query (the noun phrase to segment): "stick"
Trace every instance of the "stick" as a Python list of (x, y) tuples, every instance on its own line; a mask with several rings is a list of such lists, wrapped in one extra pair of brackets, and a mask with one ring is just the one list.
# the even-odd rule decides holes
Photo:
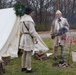
[(71, 30), (70, 33), (70, 44), (69, 49), (68, 60), (68, 65), (70, 65), (70, 59), (71, 47), (72, 43), (71, 34)]

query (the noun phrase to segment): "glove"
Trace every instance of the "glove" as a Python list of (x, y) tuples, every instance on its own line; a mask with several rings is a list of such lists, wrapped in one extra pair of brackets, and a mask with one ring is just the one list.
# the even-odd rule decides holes
[(52, 33), (51, 35), (51, 39), (54, 39), (55, 37)]

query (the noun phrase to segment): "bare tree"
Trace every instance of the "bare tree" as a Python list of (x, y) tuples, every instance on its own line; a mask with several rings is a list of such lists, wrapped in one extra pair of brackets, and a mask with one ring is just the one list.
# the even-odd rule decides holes
[(0, 0), (0, 9), (2, 9), (2, 0)]
[(76, 24), (76, 20), (75, 22), (76, 18), (76, 0), (0, 0), (0, 8), (5, 8), (12, 7), (14, 3), (12, 2), (16, 1), (20, 1), (24, 3), (28, 6), (30, 6), (34, 8), (35, 12), (35, 16), (34, 17), (35, 21), (37, 24), (37, 25), (41, 24), (39, 25), (44, 25), (43, 28), (44, 26), (46, 31), (47, 27), (51, 28), (49, 27), (52, 21), (55, 16), (56, 9), (57, 11), (59, 9), (63, 14), (63, 16), (67, 18), (69, 22), (73, 24), (73, 23)]

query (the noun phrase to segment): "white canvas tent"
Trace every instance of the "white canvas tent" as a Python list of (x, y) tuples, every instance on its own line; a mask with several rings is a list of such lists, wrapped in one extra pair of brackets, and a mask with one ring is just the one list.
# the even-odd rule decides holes
[[(13, 8), (9, 8), (5, 9), (1, 9), (0, 12), (0, 57), (4, 54), (8, 54), (12, 57), (18, 57), (18, 48), (19, 44), (20, 32), (20, 18), (15, 15), (15, 10), (14, 12)], [(46, 45), (42, 40), (38, 34), (37, 33), (38, 37), (38, 41), (39, 41), (37, 45), (36, 44), (35, 49), (36, 51), (41, 50), (47, 51), (48, 49), (48, 47)]]
[(17, 57), (18, 48), (19, 36), (20, 32), (19, 27), (19, 22), (20, 20), (17, 16), (16, 18), (15, 11), (14, 12), (13, 8), (9, 8), (7, 9), (1, 9), (0, 12), (0, 56), (1, 56), (5, 53), (7, 53), (11, 55), (11, 57)]

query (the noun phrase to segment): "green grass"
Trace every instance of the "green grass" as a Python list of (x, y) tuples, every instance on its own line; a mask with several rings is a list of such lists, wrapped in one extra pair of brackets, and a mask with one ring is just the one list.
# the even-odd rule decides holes
[(72, 29), (76, 29), (76, 24), (70, 24), (70, 28)]
[(50, 24), (47, 25), (43, 24), (37, 24), (36, 26), (36, 30), (39, 31), (49, 31), (51, 27), (50, 28)]
[[(49, 58), (48, 59), (43, 61), (37, 60), (36, 61), (33, 57), (32, 60), (32, 66), (35, 70), (36, 69), (38, 70), (34, 73), (28, 74), (25, 73), (27, 72), (21, 72), (21, 56), (20, 56), (17, 58), (11, 59), (10, 65), (9, 65), (5, 67), (6, 71), (6, 73), (2, 75), (76, 75), (76, 63), (72, 62), (72, 60), (70, 60), (70, 65), (72, 65), (66, 68), (60, 68), (54, 67), (51, 65), (55, 62), (57, 62), (52, 59), (53, 56), (49, 56), (51, 57)], [(53, 41), (49, 38), (45, 38), (47, 39), (43, 39), (45, 43), (46, 43), (49, 48), (53, 48)], [(53, 52), (53, 50), (49, 50), (49, 52)], [(72, 48), (75, 48), (76, 50), (75, 46)]]
[[(46, 24), (46, 26), (43, 22), (42, 24), (37, 24), (36, 26), (36, 30), (39, 31), (50, 31), (51, 29), (51, 25), (50, 24)], [(70, 24), (70, 29), (75, 29), (76, 31), (76, 24)]]

